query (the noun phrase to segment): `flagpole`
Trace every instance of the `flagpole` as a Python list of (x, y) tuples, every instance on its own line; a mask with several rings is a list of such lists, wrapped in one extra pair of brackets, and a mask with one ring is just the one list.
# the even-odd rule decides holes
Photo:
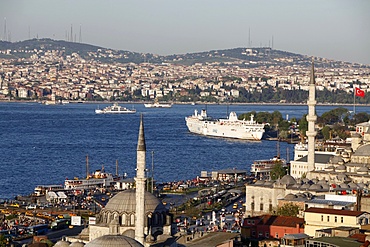
[(356, 90), (354, 83), (353, 86), (353, 95), (354, 99), (353, 104), (353, 117), (355, 114), (355, 104)]

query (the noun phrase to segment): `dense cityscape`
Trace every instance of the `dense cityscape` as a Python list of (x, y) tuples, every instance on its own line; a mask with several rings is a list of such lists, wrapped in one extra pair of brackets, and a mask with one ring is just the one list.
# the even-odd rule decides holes
[[(44, 40), (32, 40), (16, 43), (0, 42), (1, 65), (0, 72), (0, 100), (37, 100), (98, 101), (106, 100), (143, 101), (157, 100), (175, 102), (224, 102), (257, 103), (266, 102), (302, 103), (306, 101), (310, 76), (309, 68), (311, 57), (264, 48), (246, 48), (162, 57), (153, 55), (118, 51), (71, 42)], [(333, 61), (322, 58), (314, 58), (316, 69), (316, 88), (319, 98), (321, 92), (325, 92), (318, 101), (322, 103), (353, 103), (354, 86), (366, 92), (370, 91), (370, 66)], [(369, 98), (366, 93), (364, 98), (357, 99), (357, 103), (369, 103)]]

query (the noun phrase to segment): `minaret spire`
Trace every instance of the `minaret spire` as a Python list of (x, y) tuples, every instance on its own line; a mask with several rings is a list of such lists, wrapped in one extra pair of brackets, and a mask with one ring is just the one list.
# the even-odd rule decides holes
[(315, 95), (315, 85), (314, 64), (314, 60), (312, 57), (311, 78), (310, 76), (309, 91), (309, 98), (307, 102), (308, 108), (308, 114), (306, 120), (307, 118), (308, 124), (308, 130), (306, 134), (308, 138), (308, 146), (307, 167), (307, 172), (313, 171), (315, 168), (315, 137), (317, 133), (315, 130), (315, 125), (317, 118), (315, 114), (315, 108), (316, 104)]
[(137, 150), (137, 164), (135, 182), (136, 180), (136, 208), (135, 235), (135, 239), (139, 242), (144, 245), (144, 237), (145, 215), (145, 189), (146, 179), (145, 175), (146, 167), (146, 148), (144, 132), (143, 115), (141, 115), (140, 122), (138, 141)]

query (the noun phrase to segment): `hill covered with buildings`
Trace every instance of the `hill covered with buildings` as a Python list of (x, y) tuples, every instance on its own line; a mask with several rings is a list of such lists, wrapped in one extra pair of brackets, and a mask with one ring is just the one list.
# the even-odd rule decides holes
[[(252, 48), (239, 48), (162, 56), (153, 54), (116, 50), (80, 43), (48, 39), (33, 39), (19, 42), (0, 42), (0, 98), (7, 99), (47, 100), (51, 98), (70, 100), (102, 100), (145, 101), (155, 99), (174, 102), (217, 102), (256, 103), (267, 102), (302, 103), (306, 101), (309, 78), (309, 69), (312, 59), (308, 56), (272, 49), (268, 47)], [(353, 103), (354, 86), (365, 90), (365, 97), (358, 99), (357, 103), (369, 103), (370, 66), (350, 63), (315, 57), (317, 101), (321, 103)]]

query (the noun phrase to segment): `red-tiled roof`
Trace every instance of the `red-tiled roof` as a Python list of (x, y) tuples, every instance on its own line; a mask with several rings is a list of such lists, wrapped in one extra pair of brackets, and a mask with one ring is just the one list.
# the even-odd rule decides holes
[[(303, 228), (304, 223), (304, 219), (296, 217), (280, 216), (266, 215), (264, 215), (259, 217), (256, 219), (258, 217), (253, 217), (254, 220), (260, 220), (258, 223), (258, 225), (271, 225), (275, 226), (294, 227), (294, 229), (298, 223), (300, 227)], [(247, 220), (250, 220), (250, 218), (247, 218)]]
[(322, 208), (318, 208), (312, 207), (304, 211), (306, 212), (313, 213), (331, 214), (339, 215), (352, 216), (359, 216), (367, 212), (361, 211), (341, 210), (337, 209)]

